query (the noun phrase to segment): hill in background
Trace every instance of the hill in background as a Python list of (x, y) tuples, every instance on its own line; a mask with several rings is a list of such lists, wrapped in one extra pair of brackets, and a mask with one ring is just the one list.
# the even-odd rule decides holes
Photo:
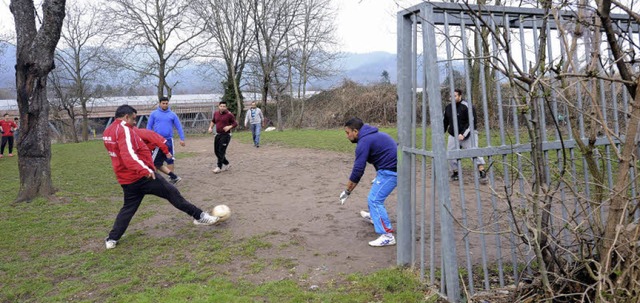
[[(345, 79), (362, 84), (369, 84), (381, 82), (383, 71), (387, 71), (391, 82), (396, 82), (396, 55), (384, 52), (375, 52), (366, 54), (344, 53), (336, 63), (334, 68), (340, 72), (335, 75), (326, 79), (312, 79), (309, 83), (308, 90), (323, 90), (340, 85)], [(206, 75), (202, 72), (202, 68), (196, 64), (191, 64), (181, 69), (167, 80), (171, 83), (178, 83), (174, 90), (174, 94), (214, 93), (221, 92), (220, 83), (222, 79), (218, 76)], [(11, 93), (14, 97), (15, 83), (15, 46), (4, 43), (4, 50), (0, 55), (0, 99), (9, 98), (6, 94)], [(101, 83), (104, 84), (118, 85), (117, 80)], [(153, 83), (149, 80), (150, 92), (154, 93)]]

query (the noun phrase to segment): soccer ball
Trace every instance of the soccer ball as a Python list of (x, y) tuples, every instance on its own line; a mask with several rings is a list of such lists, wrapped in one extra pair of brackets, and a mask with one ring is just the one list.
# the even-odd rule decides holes
[(225, 221), (230, 218), (231, 214), (230, 208), (226, 205), (222, 204), (214, 207), (212, 211), (212, 215), (220, 218), (218, 222), (222, 222)]

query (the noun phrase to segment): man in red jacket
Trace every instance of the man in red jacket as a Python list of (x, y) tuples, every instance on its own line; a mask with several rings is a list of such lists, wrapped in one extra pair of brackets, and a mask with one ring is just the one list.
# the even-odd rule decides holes
[(4, 157), (4, 150), (8, 142), (8, 147), (9, 157), (13, 157), (14, 133), (16, 129), (17, 131), (18, 126), (15, 122), (11, 120), (8, 113), (4, 113), (4, 119), (0, 121), (0, 132), (2, 135), (0, 146), (0, 158)]
[(160, 171), (166, 174), (170, 177), (170, 183), (175, 185), (183, 179), (178, 176), (173, 172), (166, 166), (164, 164), (165, 160), (173, 157), (169, 150), (168, 146), (166, 144), (167, 140), (156, 132), (151, 130), (138, 128), (133, 128), (136, 132), (145, 143), (151, 152), (153, 160), (154, 166)]
[(133, 129), (135, 124), (137, 111), (129, 105), (120, 105), (115, 112), (116, 120), (103, 132), (103, 141), (112, 161), (112, 165), (118, 181), (122, 185), (124, 196), (124, 203), (117, 216), (112, 229), (105, 241), (106, 249), (113, 249), (126, 230), (131, 220), (146, 194), (151, 194), (166, 199), (175, 207), (193, 217), (195, 225), (211, 225), (216, 223), (220, 218), (208, 214), (186, 200), (180, 193), (177, 188), (163, 178), (156, 178), (155, 169), (149, 148)]

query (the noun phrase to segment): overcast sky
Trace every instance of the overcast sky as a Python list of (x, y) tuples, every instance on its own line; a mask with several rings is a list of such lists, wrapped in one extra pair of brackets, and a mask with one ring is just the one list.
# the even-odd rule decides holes
[[(337, 20), (338, 24), (337, 38), (342, 42), (340, 51), (360, 53), (365, 53), (377, 51), (383, 51), (392, 53), (396, 53), (396, 13), (403, 7), (407, 7), (420, 2), (420, 0), (333, 0), (338, 12)], [(9, 7), (10, 0), (0, 0), (0, 25), (4, 34), (9, 30), (13, 32), (13, 16), (10, 14)], [(68, 3), (75, 0), (68, 0)]]
[(397, 25), (396, 20), (396, 13), (402, 9), (421, 2), (422, 1), (400, 0), (334, 0), (338, 9), (338, 37), (343, 43), (343, 51), (349, 52), (364, 53), (378, 51), (383, 51), (392, 53), (396, 53), (396, 29)]

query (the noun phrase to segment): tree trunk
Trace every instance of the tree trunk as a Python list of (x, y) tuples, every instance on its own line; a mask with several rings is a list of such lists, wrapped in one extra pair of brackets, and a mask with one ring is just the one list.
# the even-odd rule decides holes
[(75, 113), (72, 118), (70, 120), (71, 131), (72, 137), (74, 143), (78, 143), (80, 142), (77, 131), (75, 116)]
[(163, 75), (163, 71), (160, 71), (159, 74), (157, 88), (157, 94), (158, 100), (164, 96), (165, 79), (164, 79)]
[(283, 129), (282, 113), (281, 109), (280, 98), (279, 93), (276, 100), (277, 122), (277, 127), (278, 131), (283, 131), (284, 127)]
[(269, 90), (270, 79), (268, 76), (264, 76), (263, 80), (263, 84), (261, 89), (262, 93), (262, 104), (264, 105), (262, 109), (263, 114), (266, 118), (267, 114), (267, 110), (268, 108), (267, 106), (267, 102)]
[[(628, 204), (631, 199), (628, 192), (630, 167), (634, 165), (634, 152), (637, 146), (634, 141), (637, 136), (640, 123), (640, 79), (638, 79), (636, 89), (634, 102), (630, 102), (632, 109), (627, 129), (626, 141), (622, 148), (621, 156), (619, 160), (619, 170), (616, 181), (615, 181), (605, 226), (601, 249), (598, 254), (603, 257), (600, 263), (601, 273), (610, 273), (614, 268), (620, 268), (618, 264), (629, 260), (633, 260), (633, 256), (625, 255), (630, 251), (622, 249), (617, 249), (617, 246), (629, 243), (624, 243), (626, 239), (620, 235), (622, 229), (627, 220), (628, 212), (629, 208), (634, 209)], [(614, 294), (617, 286), (630, 281), (616, 281), (617, 283), (611, 284), (612, 289), (606, 289)]]
[(306, 64), (307, 63), (303, 64), (301, 79), (302, 77), (302, 83), (301, 87), (302, 91), (302, 95), (301, 97), (299, 92), (299, 98), (301, 101), (300, 113), (299, 118), (298, 127), (302, 127), (304, 119), (305, 108), (306, 98), (306, 85), (308, 81), (308, 78), (306, 70)]
[(46, 86), (47, 76), (38, 76), (34, 75), (30, 64), (18, 62), (16, 69), (16, 86), (19, 93), (17, 98), (22, 122), (20, 133), (20, 139), (18, 147), (18, 163), (20, 175), (20, 188), (16, 202), (29, 201), (39, 196), (50, 197), (55, 191), (52, 184), (50, 163), (51, 155), (51, 144), (49, 132), (49, 107), (46, 95)]
[(21, 121), (21, 133), (18, 145), (18, 162), (20, 178), (20, 187), (16, 202), (29, 201), (39, 196), (50, 197), (55, 191), (52, 184), (50, 163), (51, 155), (51, 145), (49, 131), (49, 105), (46, 94), (47, 76), (54, 67), (54, 51), (60, 37), (63, 22), (65, 15), (65, 0), (43, 0), (42, 9), (41, 25), (36, 28), (35, 9), (33, 0), (11, 0), (10, 9), (14, 17), (16, 33), (16, 82), (17, 100)]
[(233, 85), (236, 103), (237, 103), (237, 111), (236, 116), (238, 119), (241, 117), (243, 108), (243, 98), (241, 94), (239, 86), (241, 75), (237, 74), (236, 75), (235, 68), (231, 68)]
[(82, 112), (81, 111), (82, 119), (82, 140), (86, 142), (87, 141), (89, 140), (89, 136), (88, 117), (88, 113), (86, 104), (87, 100), (83, 100), (81, 104), (81, 108)]

